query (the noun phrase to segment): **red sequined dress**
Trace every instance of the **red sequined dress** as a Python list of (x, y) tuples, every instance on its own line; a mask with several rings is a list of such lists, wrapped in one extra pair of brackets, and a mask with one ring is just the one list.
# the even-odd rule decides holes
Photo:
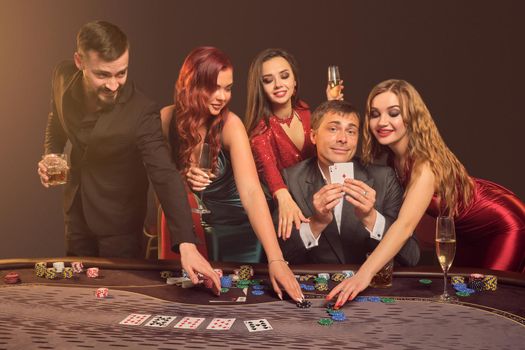
[(278, 190), (287, 187), (284, 182), (281, 175), (281, 170), (294, 165), (303, 160), (314, 156), (315, 152), (315, 147), (312, 143), (310, 137), (311, 128), (310, 119), (311, 119), (309, 107), (304, 102), (300, 101), (294, 109), (302, 123), (304, 134), (304, 144), (300, 151), (285, 132), (276, 116), (269, 117), (269, 124), (267, 126), (263, 118), (256, 127), (250, 141), (252, 149), (259, 173), (261, 177), (267, 185), (272, 195)]

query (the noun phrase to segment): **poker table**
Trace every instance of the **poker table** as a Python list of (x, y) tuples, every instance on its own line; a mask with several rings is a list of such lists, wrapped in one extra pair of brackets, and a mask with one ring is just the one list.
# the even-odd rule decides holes
[[(348, 319), (325, 326), (318, 323), (319, 319), (327, 317), (325, 292), (313, 291), (304, 293), (313, 306), (306, 309), (299, 308), (290, 300), (279, 301), (268, 285), (266, 265), (253, 265), (256, 275), (267, 288), (264, 295), (252, 295), (253, 285), (246, 289), (232, 288), (218, 298), (202, 285), (190, 288), (167, 284), (159, 272), (168, 270), (181, 274), (178, 262), (91, 258), (51, 258), (47, 259), (0, 259), (0, 276), (13, 272), (19, 273), (21, 283), (7, 284), (0, 280), (0, 349), (205, 349), (209, 348), (242, 349), (304, 348), (323, 349), (525, 349), (525, 275), (505, 272), (452, 268), (450, 275), (469, 276), (472, 272), (497, 275), (498, 279), (498, 290), (478, 292), (468, 297), (460, 297), (457, 303), (440, 303), (432, 298), (443, 290), (442, 273), (435, 267), (395, 268), (393, 287), (385, 289), (367, 289), (360, 295), (392, 298), (394, 302), (348, 302), (342, 309)], [(82, 261), (85, 267), (98, 267), (100, 271), (98, 278), (90, 278), (83, 274), (77, 274), (71, 279), (49, 280), (35, 276), (34, 267), (38, 261), (52, 262), (64, 261), (67, 267), (71, 261)], [(304, 265), (291, 267), (296, 274), (333, 273), (351, 269), (356, 270), (357, 266), (335, 265)], [(214, 318), (236, 318), (230, 330), (215, 330), (206, 328)], [(195, 329), (180, 329), (173, 326), (186, 316), (206, 319)], [(263, 331), (250, 332), (244, 321), (265, 319), (271, 327)], [(164, 327), (145, 326), (156, 315), (176, 316), (174, 320)], [(137, 325), (125, 325), (120, 323), (132, 313), (144, 315), (145, 322)], [(214, 267), (223, 269), (225, 273), (230, 273), (241, 264), (215, 263)], [(96, 299), (95, 290), (101, 287), (109, 288), (109, 297)], [(429, 285), (418, 282), (423, 278), (433, 280)], [(246, 302), (239, 302), (239, 296), (246, 296)], [(336, 283), (330, 281), (330, 289)]]

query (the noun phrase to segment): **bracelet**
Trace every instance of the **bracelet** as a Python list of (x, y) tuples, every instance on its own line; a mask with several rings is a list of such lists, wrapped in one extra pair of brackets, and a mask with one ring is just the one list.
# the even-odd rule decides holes
[(268, 263), (268, 265), (269, 265), (274, 262), (278, 261), (286, 263), (288, 266), (289, 262), (283, 259), (273, 259), (274, 260), (270, 260)]

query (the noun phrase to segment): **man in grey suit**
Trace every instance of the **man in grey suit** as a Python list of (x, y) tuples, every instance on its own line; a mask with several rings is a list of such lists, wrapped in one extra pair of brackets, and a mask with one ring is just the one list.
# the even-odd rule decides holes
[[(357, 148), (360, 124), (360, 118), (356, 109), (348, 102), (336, 100), (324, 102), (312, 114), (312, 129), (311, 138), (317, 149), (317, 156), (303, 161), (292, 167), (283, 170), (283, 177), (292, 196), (304, 215), (309, 218), (309, 222), (301, 224), (300, 230), (294, 229), (290, 238), (280, 242), (285, 258), (292, 263), (315, 263), (362, 264), (366, 258), (366, 254), (374, 249), (397, 217), (403, 198), (403, 192), (391, 167), (372, 165), (365, 167), (354, 156)], [(395, 258), (399, 264), (409, 266), (417, 265), (420, 253), (416, 238), (411, 237)], [(354, 172), (354, 179), (346, 179), (344, 184), (330, 183), (329, 167), (336, 163), (353, 162)]]

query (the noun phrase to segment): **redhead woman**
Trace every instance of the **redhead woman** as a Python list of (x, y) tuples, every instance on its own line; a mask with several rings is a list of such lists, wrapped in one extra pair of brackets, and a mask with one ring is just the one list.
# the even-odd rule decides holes
[[(277, 294), (282, 298), (281, 285), (294, 300), (302, 300), (301, 290), (280, 250), (267, 203), (259, 181), (248, 138), (241, 119), (228, 109), (233, 81), (233, 70), (229, 58), (221, 51), (212, 47), (200, 47), (193, 50), (186, 58), (180, 71), (175, 88), (175, 104), (164, 108), (161, 112), (163, 128), (171, 146), (173, 159), (178, 168), (185, 176), (189, 187), (195, 192), (204, 192), (204, 204), (212, 211), (205, 220), (209, 220), (211, 225), (230, 222), (236, 218), (247, 216), (266, 253), (268, 260), (270, 279)], [(206, 173), (198, 167), (199, 156), (204, 143), (208, 143), (211, 149), (212, 161), (211, 173)]]

